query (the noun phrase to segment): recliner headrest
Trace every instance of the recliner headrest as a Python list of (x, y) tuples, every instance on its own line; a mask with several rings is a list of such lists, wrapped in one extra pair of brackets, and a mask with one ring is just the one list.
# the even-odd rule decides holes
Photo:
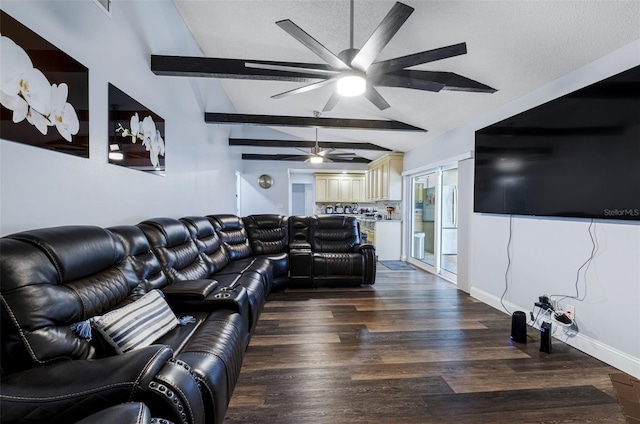
[(184, 217), (179, 219), (188, 226), (191, 231), (195, 232), (195, 236), (199, 239), (215, 235), (215, 230), (213, 226), (209, 220), (205, 217), (201, 216), (190, 216)]
[(122, 261), (125, 256), (124, 249), (119, 240), (110, 232), (102, 228), (94, 226), (62, 226), (56, 227), (31, 230), (6, 236), (8, 238), (25, 242), (37, 247), (47, 255), (56, 268), (60, 282), (71, 281), (96, 273)]
[[(166, 246), (162, 247), (169, 247), (183, 244), (191, 239), (190, 233), (184, 223), (177, 219), (171, 218), (162, 217), (146, 220), (139, 224), (144, 231), (144, 225), (154, 228), (164, 235)], [(150, 240), (151, 244), (159, 242), (158, 240)]]
[(110, 227), (106, 229), (115, 234), (124, 247), (126, 255), (135, 256), (148, 252), (150, 248), (149, 242), (141, 229), (134, 225), (123, 225)]
[(276, 228), (280, 228), (288, 224), (286, 222), (286, 217), (281, 215), (269, 214), (259, 214), (255, 215), (251, 215), (245, 218), (246, 220), (245, 222), (249, 221), (253, 221), (256, 226), (262, 229)]
[(238, 216), (229, 214), (221, 214), (219, 215), (208, 215), (207, 217), (214, 226), (217, 231), (227, 231), (240, 230), (244, 228), (243, 222)]

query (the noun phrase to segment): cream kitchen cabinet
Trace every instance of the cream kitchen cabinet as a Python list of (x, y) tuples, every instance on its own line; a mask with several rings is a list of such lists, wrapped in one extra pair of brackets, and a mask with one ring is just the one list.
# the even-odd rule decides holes
[(367, 201), (382, 201), (393, 200), (398, 201), (402, 200), (402, 183), (403, 153), (389, 153), (370, 163), (366, 175), (365, 188)]
[(337, 203), (355, 203), (365, 201), (365, 178), (364, 174), (315, 174), (316, 188), (316, 202)]

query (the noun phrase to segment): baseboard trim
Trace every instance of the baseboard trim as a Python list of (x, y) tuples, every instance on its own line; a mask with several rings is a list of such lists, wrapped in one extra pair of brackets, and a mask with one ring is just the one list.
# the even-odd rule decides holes
[[(640, 378), (640, 359), (618, 350), (599, 341), (579, 333), (572, 337), (553, 337), (597, 359), (622, 371), (637, 378)], [(517, 305), (505, 300), (501, 303), (500, 299), (492, 294), (482, 290), (472, 287), (470, 294), (472, 297), (507, 314), (502, 305), (503, 302), (507, 310), (514, 311), (519, 310), (526, 311), (530, 311), (531, 307), (524, 307)]]

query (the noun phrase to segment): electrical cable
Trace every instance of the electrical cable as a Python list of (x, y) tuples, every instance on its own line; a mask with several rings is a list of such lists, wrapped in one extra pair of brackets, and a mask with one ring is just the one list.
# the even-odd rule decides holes
[(509, 234), (508, 241), (506, 249), (508, 262), (507, 267), (505, 271), (505, 289), (500, 299), (500, 302), (503, 308), (508, 314), (512, 314), (507, 308), (504, 303), (504, 299), (509, 289), (508, 276), (511, 266), (511, 258), (510, 249), (512, 240), (513, 228), (513, 216), (511, 213), (509, 223)]
[[(586, 275), (591, 263), (599, 249), (599, 245), (597, 241), (596, 229), (594, 219), (592, 218), (588, 227), (588, 231), (592, 244), (591, 254), (587, 260), (577, 269), (576, 274), (575, 289), (576, 293), (575, 296), (554, 294), (549, 296), (550, 299), (554, 297), (561, 297), (557, 301), (557, 306), (563, 299), (573, 299), (579, 301), (584, 301), (587, 295), (588, 285), (587, 287)], [(585, 269), (583, 274), (584, 276), (584, 296), (580, 297), (579, 283), (580, 277), (580, 273), (583, 268)], [(591, 232), (593, 227), (593, 233)]]

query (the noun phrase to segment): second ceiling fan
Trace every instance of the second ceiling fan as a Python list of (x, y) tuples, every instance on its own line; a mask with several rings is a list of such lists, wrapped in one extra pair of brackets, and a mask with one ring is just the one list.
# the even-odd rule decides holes
[[(342, 153), (337, 153), (331, 154), (337, 149), (333, 148), (324, 149), (319, 146), (318, 137), (318, 128), (315, 128), (315, 145), (310, 149), (309, 153), (305, 150), (296, 147), (296, 149), (305, 153), (305, 155), (299, 155), (284, 157), (281, 160), (302, 161), (314, 163), (332, 162), (336, 161), (341, 162), (351, 161), (356, 156), (355, 153), (348, 152)], [(315, 112), (314, 115), (318, 116), (319, 112)]]
[(377, 62), (376, 58), (413, 12), (413, 8), (399, 2), (395, 4), (365, 43), (361, 49), (354, 49), (353, 44), (353, 0), (350, 0), (350, 47), (336, 55), (287, 18), (275, 23), (325, 61), (329, 65), (283, 63), (245, 62), (245, 67), (260, 70), (267, 70), (315, 75), (320, 81), (272, 96), (272, 98), (280, 98), (309, 91), (332, 84), (336, 84), (336, 89), (324, 107), (323, 111), (332, 110), (342, 96), (353, 96), (362, 94), (380, 110), (391, 107), (374, 86), (409, 88), (434, 92), (445, 90), (494, 93), (496, 89), (451, 72), (440, 72), (405, 69), (418, 65), (459, 55), (466, 54), (466, 44), (462, 43)]

